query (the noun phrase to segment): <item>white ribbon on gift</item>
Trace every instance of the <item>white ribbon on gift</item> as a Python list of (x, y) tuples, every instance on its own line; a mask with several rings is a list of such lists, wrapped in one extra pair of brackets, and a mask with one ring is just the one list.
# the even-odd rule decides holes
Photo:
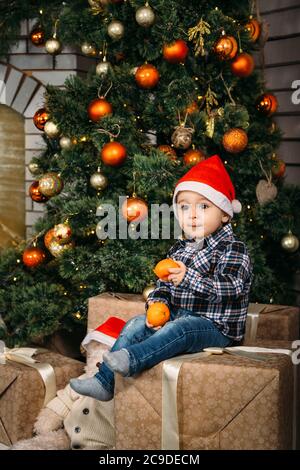
[(20, 363), (33, 368), (37, 370), (41, 377), (43, 381), (45, 388), (44, 406), (56, 396), (56, 380), (55, 373), (53, 368), (50, 364), (46, 363), (42, 363), (33, 358), (32, 356), (41, 352), (47, 351), (45, 349), (37, 348), (39, 349), (25, 347), (19, 348), (7, 348), (4, 342), (0, 340), (0, 364), (6, 364), (6, 361), (9, 360), (15, 362)]
[[(258, 347), (237, 346), (225, 348), (207, 348), (201, 352), (193, 354), (188, 354), (174, 357), (163, 362), (162, 375), (162, 429), (161, 450), (180, 450), (179, 439), (179, 435), (177, 397), (177, 389), (179, 373), (183, 362), (204, 358), (212, 354), (220, 354), (227, 353), (237, 355), (259, 361), (267, 361), (268, 357), (259, 355), (263, 353), (271, 353), (292, 355), (292, 351), (288, 349), (275, 349)], [(293, 412), (293, 437), (292, 448), (296, 450), (296, 445), (297, 437), (296, 433), (297, 429), (297, 365), (294, 365)]]

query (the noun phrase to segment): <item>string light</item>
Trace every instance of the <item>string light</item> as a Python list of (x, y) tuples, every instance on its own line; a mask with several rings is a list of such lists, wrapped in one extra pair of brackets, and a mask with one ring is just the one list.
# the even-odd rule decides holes
[(13, 281), (17, 281), (17, 277), (15, 277), (14, 276)]
[(17, 263), (20, 263), (22, 261), (19, 259), (17, 259)]

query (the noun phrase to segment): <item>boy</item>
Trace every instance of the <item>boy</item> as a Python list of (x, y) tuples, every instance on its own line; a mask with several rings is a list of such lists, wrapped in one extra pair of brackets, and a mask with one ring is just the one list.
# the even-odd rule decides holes
[(180, 267), (169, 269), (168, 283), (158, 279), (156, 287), (149, 295), (145, 307), (147, 311), (149, 305), (154, 302), (163, 302), (167, 304), (171, 313), (170, 319), (164, 326), (155, 328), (147, 322), (146, 315), (137, 315), (126, 323), (119, 337), (109, 352), (103, 354), (103, 363), (99, 366), (99, 371), (93, 378), (85, 380), (71, 379), (70, 386), (79, 393), (90, 396), (102, 401), (112, 400), (114, 393), (114, 373), (131, 376), (162, 361), (183, 353), (195, 353), (207, 347), (225, 347), (243, 340), (251, 284), (253, 277), (253, 267), (245, 244), (237, 239), (233, 233), (230, 222), (233, 212), (241, 212), (241, 204), (235, 198), (235, 189), (219, 155), (214, 155), (191, 168), (176, 184), (173, 199), (174, 213), (187, 239), (178, 240), (166, 255), (177, 262)]

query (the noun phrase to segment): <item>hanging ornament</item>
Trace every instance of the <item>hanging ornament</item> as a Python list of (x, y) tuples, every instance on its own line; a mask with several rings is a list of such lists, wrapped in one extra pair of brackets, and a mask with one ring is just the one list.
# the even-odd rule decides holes
[(194, 113), (199, 111), (199, 109), (198, 105), (196, 101), (192, 101), (189, 106), (185, 109), (185, 112), (189, 115), (193, 114)]
[(49, 114), (46, 110), (45, 108), (39, 108), (35, 113), (33, 117), (33, 120), (34, 124), (38, 129), (43, 131), (46, 123), (49, 119)]
[(256, 187), (256, 193), (257, 199), (260, 205), (262, 206), (267, 204), (271, 202), (276, 199), (277, 193), (277, 187), (270, 181), (268, 181), (263, 179), (258, 182), (258, 183)]
[(276, 156), (275, 154), (272, 158), (272, 159), (274, 162), (271, 169), (273, 176), (277, 178), (280, 178), (284, 176), (286, 168), (286, 165), (284, 161)]
[(235, 154), (238, 153), (242, 152), (247, 146), (248, 142), (248, 137), (246, 133), (243, 129), (238, 128), (234, 128), (229, 130), (224, 134), (222, 141), (223, 146), (227, 152)]
[(90, 4), (93, 15), (103, 14), (104, 10), (105, 7), (111, 3), (110, 0), (88, 0), (89, 5)]
[(67, 150), (71, 148), (73, 144), (71, 139), (69, 137), (63, 136), (62, 136), (59, 141), (59, 144), (62, 149)]
[(164, 59), (171, 63), (180, 63), (184, 62), (188, 54), (189, 50), (187, 45), (185, 41), (181, 39), (178, 39), (170, 44), (164, 45), (163, 48), (163, 55)]
[(33, 45), (37, 47), (46, 45), (45, 44), (45, 33), (41, 26), (37, 26), (31, 31), (30, 35), (30, 39)]
[(96, 67), (96, 74), (99, 76), (103, 76), (107, 75), (108, 72), (111, 66), (110, 62), (107, 61), (106, 57), (104, 57), (102, 62), (99, 62)]
[(102, 86), (102, 83), (98, 91), (98, 98), (94, 99), (89, 105), (88, 108), (88, 113), (89, 117), (93, 122), (97, 122), (98, 121), (104, 117), (110, 115), (108, 114), (112, 114), (113, 110), (112, 105), (105, 99), (108, 93), (112, 87), (112, 83), (111, 83), (108, 89), (105, 93), (104, 95), (100, 95)]
[(148, 207), (146, 202), (142, 199), (137, 197), (134, 192), (132, 197), (127, 198), (124, 202), (121, 209), (123, 217), (129, 222), (137, 223), (143, 221), (148, 215)]
[(40, 174), (41, 172), (40, 168), (38, 164), (34, 162), (30, 162), (32, 163), (29, 163), (28, 168), (31, 173), (31, 174), (36, 175)]
[(137, 9), (135, 17), (138, 24), (141, 26), (146, 28), (152, 26), (155, 20), (155, 15), (151, 7), (150, 7), (148, 2), (146, 2), (145, 6), (141, 7)]
[(81, 45), (81, 49), (82, 53), (88, 56), (90, 56), (92, 57), (97, 55), (97, 51), (96, 48), (92, 45), (86, 42), (85, 42)]
[(49, 248), (50, 244), (53, 240), (56, 240), (54, 234), (54, 228), (48, 230), (45, 235), (44, 238), (44, 244), (47, 249)]
[(34, 268), (36, 267), (45, 261), (46, 257), (46, 256), (45, 252), (41, 249), (37, 247), (34, 247), (36, 246), (25, 249), (22, 256), (23, 262), (27, 267)]
[(176, 152), (171, 146), (167, 145), (159, 145), (157, 149), (164, 153), (168, 156), (170, 160), (175, 161), (177, 161), (177, 156)]
[(190, 149), (184, 154), (183, 158), (184, 164), (189, 166), (191, 165), (195, 165), (206, 158), (206, 157), (202, 151), (198, 149)]
[(299, 239), (293, 234), (292, 233), (290, 229), (288, 233), (288, 234), (284, 236), (281, 240), (281, 245), (284, 250), (290, 253), (293, 253), (297, 251), (299, 247)]
[(48, 249), (52, 255), (52, 256), (57, 257), (61, 256), (64, 252), (68, 251), (74, 247), (74, 242), (63, 244), (61, 244), (55, 240), (52, 240), (52, 241), (49, 245)]
[(201, 18), (197, 25), (194, 27), (189, 28), (188, 33), (188, 40), (194, 42), (195, 46), (194, 48), (196, 57), (200, 55), (203, 56), (205, 55), (204, 42), (204, 35), (207, 34), (209, 35), (211, 32), (209, 23), (206, 22)]
[(52, 173), (47, 173), (42, 176), (39, 180), (39, 189), (40, 191), (44, 196), (51, 197), (58, 195), (62, 190), (63, 188), (63, 181), (59, 175), (55, 173), (51, 172)]
[(276, 112), (278, 107), (278, 103), (277, 99), (273, 94), (269, 93), (266, 93), (262, 95), (256, 100), (255, 105), (256, 109), (262, 114), (268, 116), (272, 115)]
[(39, 181), (37, 180), (30, 185), (29, 190), (29, 195), (33, 201), (39, 203), (43, 203), (47, 202), (49, 198), (42, 194), (39, 187)]
[(255, 65), (253, 57), (250, 54), (246, 53), (242, 53), (238, 55), (237, 55), (230, 65), (232, 73), (236, 76), (241, 77), (248, 77), (253, 72)]
[(72, 234), (72, 231), (70, 226), (67, 220), (64, 223), (58, 224), (54, 226), (53, 232), (53, 236), (60, 244), (64, 244), (69, 242), (71, 238)]
[(108, 180), (106, 176), (102, 173), (100, 167), (98, 167), (97, 172), (91, 175), (90, 179), (90, 183), (93, 188), (98, 191), (103, 190), (108, 186)]
[(108, 26), (107, 31), (108, 34), (112, 39), (117, 40), (121, 39), (123, 37), (124, 33), (124, 27), (123, 23), (117, 20), (113, 20)]
[(233, 59), (235, 56), (238, 50), (238, 45), (236, 39), (232, 36), (226, 36), (224, 32), (223, 31), (223, 36), (216, 42), (213, 48), (214, 51), (217, 56), (222, 60), (226, 60)]
[(253, 18), (246, 24), (244, 28), (248, 33), (252, 42), (256, 42), (259, 37), (261, 32), (261, 28), (260, 24), (257, 20)]
[(60, 132), (56, 124), (52, 121), (47, 121), (44, 126), (44, 132), (46, 133), (49, 138), (56, 138), (59, 134)]
[(56, 55), (60, 53), (62, 48), (61, 44), (57, 38), (57, 27), (59, 20), (56, 20), (54, 27), (54, 30), (53, 37), (47, 40), (45, 44), (45, 48), (48, 53), (52, 55)]
[(115, 140), (104, 145), (101, 151), (101, 158), (103, 162), (107, 165), (112, 166), (118, 166), (122, 164), (123, 163), (127, 156), (127, 151), (125, 146)]
[(192, 134), (194, 133), (194, 129), (190, 128), (187, 128), (182, 125), (176, 127), (171, 137), (171, 140), (173, 144), (176, 148), (182, 149), (186, 149), (190, 147), (192, 142)]
[(135, 79), (139, 86), (146, 89), (152, 88), (156, 86), (159, 80), (160, 76), (160, 75), (157, 69), (154, 65), (145, 63), (147, 64), (145, 64), (141, 65), (137, 70), (135, 74)]
[(156, 287), (154, 284), (153, 284), (146, 286), (143, 290), (142, 295), (144, 300), (147, 301), (148, 297), (151, 292), (153, 292)]

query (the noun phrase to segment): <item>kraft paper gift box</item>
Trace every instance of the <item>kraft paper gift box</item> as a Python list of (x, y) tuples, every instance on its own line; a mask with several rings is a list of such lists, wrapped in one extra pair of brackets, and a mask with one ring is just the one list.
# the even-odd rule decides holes
[(168, 450), (172, 449), (195, 450), (207, 449), (212, 450), (267, 449), (289, 449), (293, 448), (294, 367), (289, 356), (282, 354), (260, 354), (260, 356), (267, 357), (267, 361), (257, 361), (249, 358), (228, 354), (217, 355), (213, 354), (196, 359), (186, 358), (179, 369), (178, 382), (173, 378), (175, 363), (181, 357), (173, 358), (167, 376), (164, 368), (169, 361), (165, 361), (133, 377), (124, 378), (117, 373), (115, 394), (116, 449)]
[[(10, 445), (21, 439), (32, 437), (33, 426), (39, 412), (44, 405), (54, 397), (57, 390), (64, 388), (70, 378), (77, 377), (82, 374), (84, 365), (82, 362), (63, 356), (59, 354), (44, 350), (44, 352), (31, 356), (39, 362), (35, 364), (41, 371), (41, 374), (34, 368), (24, 364), (7, 359), (5, 364), (0, 364), (0, 443)], [(42, 378), (42, 373), (45, 383)]]

